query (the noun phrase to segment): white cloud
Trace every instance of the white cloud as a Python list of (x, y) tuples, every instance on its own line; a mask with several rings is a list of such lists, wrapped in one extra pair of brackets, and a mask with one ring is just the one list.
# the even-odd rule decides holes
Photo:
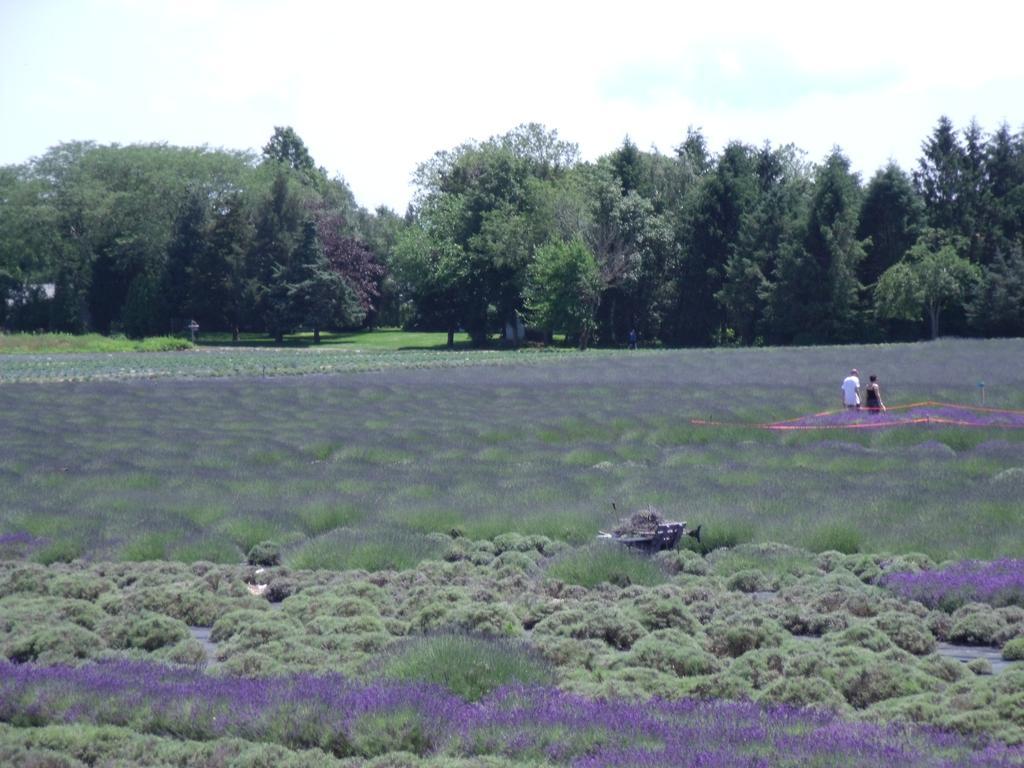
[(458, 1), (361, 3), (181, 0), (54, 0), (46, 4), (0, 4), (0, 97), (10, 118), (0, 123), (0, 162), (20, 162), (61, 140), (152, 141), (259, 149), (277, 125), (292, 124), (322, 166), (347, 178), (361, 205), (405, 208), (412, 171), (435, 151), (505, 131), (522, 122), (539, 121), (578, 144), (587, 159), (613, 150), (628, 133), (637, 144), (671, 151), (691, 124), (702, 126), (716, 148), (731, 139), (796, 143), (817, 160), (834, 144), (841, 145), (866, 177), (891, 156), (908, 168), (941, 113), (962, 127), (973, 115), (990, 131), (1003, 119), (1018, 128), (1023, 122), (1024, 59), (1017, 54), (1016, 38), (1024, 10), (988, 0), (972, 4), (869, 2), (844, 7), (819, 2), (676, 4), (639, 0), (626, 6), (528, 0), (513, 5)]

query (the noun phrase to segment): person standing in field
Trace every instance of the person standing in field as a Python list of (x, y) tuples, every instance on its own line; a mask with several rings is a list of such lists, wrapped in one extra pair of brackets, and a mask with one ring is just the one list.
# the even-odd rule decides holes
[(628, 335), (628, 348), (631, 350), (637, 350), (637, 345), (638, 335), (635, 328), (631, 328)]
[(865, 400), (866, 408), (874, 412), (884, 412), (886, 408), (880, 396), (880, 389), (878, 384), (876, 375), (872, 374), (869, 377), (869, 383), (866, 389), (866, 396)]
[(859, 393), (860, 385), (859, 374), (855, 367), (843, 381), (841, 387), (844, 407), (849, 408), (859, 408), (860, 404), (860, 398)]

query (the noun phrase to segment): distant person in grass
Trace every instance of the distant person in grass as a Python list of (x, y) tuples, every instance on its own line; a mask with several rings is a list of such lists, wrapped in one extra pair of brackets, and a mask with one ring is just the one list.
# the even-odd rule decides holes
[(886, 408), (881, 398), (880, 391), (876, 375), (872, 374), (869, 377), (869, 383), (866, 389), (866, 395), (865, 402), (866, 408), (876, 413), (885, 412)]
[(855, 367), (843, 381), (841, 387), (844, 407), (849, 408), (860, 408), (860, 399), (859, 392), (860, 386), (859, 373)]
[(631, 350), (637, 350), (637, 345), (638, 335), (636, 329), (632, 328), (629, 332), (628, 337), (628, 348)]

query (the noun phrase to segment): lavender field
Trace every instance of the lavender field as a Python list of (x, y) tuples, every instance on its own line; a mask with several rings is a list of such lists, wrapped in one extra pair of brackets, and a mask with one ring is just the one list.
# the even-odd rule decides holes
[(954, 341), (919, 345), (809, 349), (705, 350), (555, 356), (522, 366), (504, 352), (501, 365), (419, 369), (416, 362), (387, 371), (284, 377), (184, 378), (0, 385), (6, 406), (0, 414), (0, 531), (37, 536), (40, 558), (169, 559), (238, 562), (252, 545), (270, 538), (285, 547), (285, 561), (306, 566), (363, 567), (390, 551), (396, 565), (412, 563), (432, 552), (423, 535), (455, 530), (485, 538), (512, 530), (580, 543), (615, 518), (615, 510), (655, 505), (669, 517), (700, 524), (719, 542), (773, 540), (816, 549), (921, 551), (937, 558), (1024, 556), (1024, 537), (1019, 536), (1024, 490), (1024, 429), (919, 424), (884, 430), (811, 430), (775, 434), (742, 426), (698, 426), (692, 419), (745, 424), (776, 422), (836, 408), (841, 377), (852, 364), (879, 373), (887, 403), (976, 402), (984, 380), (988, 406), (1024, 410), (1024, 341)]
[[(491, 540), (450, 539), (440, 558), (403, 571), (303, 571), (285, 567), (158, 563), (0, 563), (0, 741), (4, 764), (45, 765), (52, 752), (81, 764), (190, 765), (630, 766), (635, 765), (754, 766), (795, 765), (1024, 766), (1024, 602), (1019, 595), (1000, 608), (976, 602), (935, 609), (902, 596), (901, 574), (944, 571), (925, 556), (817, 555), (779, 545), (740, 545), (703, 556), (684, 549), (607, 565), (604, 582), (586, 588), (565, 565), (602, 560), (598, 545), (575, 549), (543, 537), (504, 535)], [(963, 664), (943, 651), (954, 644), (1003, 649), (999, 666), (981, 658)], [(1024, 561), (1003, 562), (999, 568), (1024, 584)], [(632, 579), (653, 563), (661, 578), (643, 585)]]
[[(982, 380), (988, 409), (1024, 410), (1024, 341), (946, 341), (921, 345), (803, 349), (649, 351), (466, 358), (466, 364), (397, 354), (381, 364), (311, 373), (308, 351), (262, 351), (272, 370), (217, 358), (205, 367), (145, 356), (156, 368), (143, 376), (130, 355), (57, 360), (52, 377), (0, 372), (0, 733), (0, 764), (35, 766), (516, 766), (1024, 766), (1024, 433), (1007, 418), (967, 421), (962, 407), (941, 411), (942, 421), (844, 429), (874, 415), (836, 414), (840, 379), (851, 366), (879, 375), (890, 408), (929, 401), (979, 407)], [(630, 512), (649, 508), (704, 528), (704, 542), (647, 558), (593, 538)], [(771, 430), (758, 425), (793, 422), (814, 428), (816, 418), (824, 429)]]
[[(370, 757), (400, 751), (408, 755), (465, 758), (501, 756), (500, 765), (538, 764), (576, 766), (714, 766), (742, 768), (815, 765), (872, 766), (897, 764), (911, 768), (954, 765), (995, 767), (1024, 765), (1024, 751), (996, 744), (977, 750), (961, 737), (891, 726), (845, 722), (830, 713), (781, 705), (688, 700), (677, 702), (600, 701), (542, 688), (505, 687), (481, 701), (470, 704), (440, 688), (409, 684), (356, 685), (338, 676), (302, 676), (260, 679), (206, 676), (199, 672), (138, 662), (101, 664), (86, 668), (13, 666), (0, 663), (0, 719), (9, 722), (115, 724), (146, 733), (205, 742), (228, 736), (275, 743), (292, 750), (313, 750), (338, 757)], [(390, 721), (389, 742), (380, 739), (380, 721)], [(30, 703), (32, 715), (23, 714)]]

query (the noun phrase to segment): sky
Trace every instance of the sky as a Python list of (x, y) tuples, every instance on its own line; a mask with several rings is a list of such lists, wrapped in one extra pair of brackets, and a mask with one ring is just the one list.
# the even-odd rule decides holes
[(0, 0), (0, 165), (25, 162), (61, 142), (150, 143), (260, 150), (277, 126), (292, 125), (318, 164), (348, 182), (360, 206), (404, 211), (413, 194), (412, 173), (436, 152), (505, 133), (521, 123), (539, 122), (578, 146), (585, 161), (617, 149), (627, 136), (641, 148), (671, 154), (691, 126), (701, 129), (714, 152), (730, 141), (795, 145), (817, 162), (838, 145), (865, 181), (891, 160), (911, 171), (941, 114), (962, 129), (974, 118), (988, 134), (1005, 121), (1015, 132), (1024, 128), (1024, 60), (1019, 51), (1024, 3), (977, 0), (971, 3), (862, 0), (858, 3), (714, 0), (706, 3), (633, 1), (616, 3), (562, 1), (344, 0)]

